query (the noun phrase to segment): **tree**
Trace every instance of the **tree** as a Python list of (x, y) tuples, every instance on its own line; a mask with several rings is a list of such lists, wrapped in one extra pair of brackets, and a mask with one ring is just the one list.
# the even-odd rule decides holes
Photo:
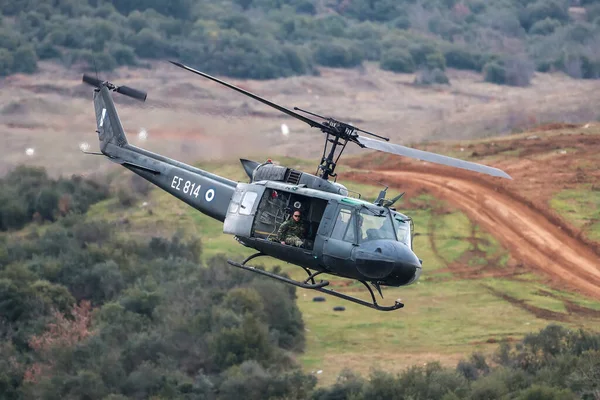
[(568, 8), (568, 2), (563, 0), (538, 0), (538, 1), (528, 4), (524, 10), (520, 13), (520, 21), (522, 26), (528, 31), (536, 22), (549, 18), (564, 22), (568, 21), (569, 17)]
[(6, 76), (12, 73), (13, 71), (13, 55), (7, 50), (3, 48), (0, 48), (0, 76)]
[(318, 45), (314, 52), (314, 57), (318, 64), (329, 67), (338, 67), (345, 68), (354, 67), (360, 65), (362, 61), (362, 54), (354, 47), (337, 42), (331, 42), (329, 43), (323, 43)]
[(43, 188), (37, 197), (35, 205), (35, 211), (39, 213), (42, 218), (49, 221), (54, 221), (58, 206), (59, 194), (53, 189)]
[(479, 55), (461, 46), (454, 45), (444, 46), (443, 54), (447, 66), (453, 68), (459, 69), (480, 71), (482, 67)]
[(24, 378), (26, 382), (35, 383), (44, 378), (52, 375), (53, 357), (52, 352), (57, 348), (71, 347), (95, 333), (90, 329), (91, 319), (91, 306), (89, 302), (83, 301), (78, 305), (74, 305), (69, 313), (71, 318), (67, 318), (63, 313), (56, 311), (53, 314), (54, 320), (46, 326), (46, 331), (40, 335), (33, 335), (29, 341), (29, 345), (37, 354), (39, 361), (29, 366), (26, 372)]
[(13, 54), (13, 72), (19, 72), (28, 73), (30, 74), (36, 72), (37, 68), (37, 56), (33, 46), (29, 45), (23, 45), (18, 48)]
[(530, 34), (543, 35), (548, 35), (554, 32), (562, 25), (560, 21), (548, 17), (542, 20), (536, 21), (532, 26), (529, 31)]

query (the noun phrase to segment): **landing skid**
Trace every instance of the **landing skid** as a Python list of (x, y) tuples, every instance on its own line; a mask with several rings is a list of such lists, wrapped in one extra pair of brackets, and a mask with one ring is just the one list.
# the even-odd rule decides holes
[(396, 300), (394, 306), (384, 306), (378, 305), (374, 294), (372, 290), (365, 281), (360, 281), (368, 290), (372, 298), (372, 303), (329, 289), (323, 288), (329, 285), (330, 281), (321, 281), (317, 284), (314, 278), (324, 272), (318, 272), (312, 273), (306, 268), (301, 266), (309, 275), (307, 279), (302, 282), (250, 266), (246, 265), (247, 262), (260, 256), (267, 256), (263, 253), (257, 253), (248, 257), (241, 263), (235, 262), (231, 260), (226, 260), (229, 264), (242, 269), (260, 274), (289, 284), (306, 289), (312, 289), (327, 294), (371, 308), (381, 311), (392, 311), (404, 307), (404, 304)]

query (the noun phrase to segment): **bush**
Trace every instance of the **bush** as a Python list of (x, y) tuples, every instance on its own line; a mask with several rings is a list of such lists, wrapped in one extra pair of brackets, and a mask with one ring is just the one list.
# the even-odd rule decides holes
[(35, 211), (45, 220), (54, 221), (58, 208), (59, 196), (58, 192), (50, 188), (46, 188), (41, 191), (37, 197), (35, 205)]
[(7, 50), (3, 48), (0, 48), (0, 76), (6, 76), (12, 73), (13, 71), (13, 55)]
[(423, 68), (418, 71), (413, 84), (420, 85), (443, 84), (450, 84), (449, 79), (444, 72), (444, 71), (438, 68), (431, 69), (429, 68)]
[(369, 398), (364, 395), (364, 389), (367, 384), (364, 378), (349, 369), (343, 369), (337, 378), (336, 383), (332, 386), (325, 388), (321, 388), (315, 391), (313, 395), (313, 400), (328, 400)]
[(306, 0), (301, 0), (296, 6), (296, 12), (304, 14), (315, 15), (317, 11), (316, 10), (315, 6), (312, 1)]
[(424, 62), (423, 66), (429, 69), (437, 69), (442, 70), (442, 71), (446, 69), (446, 66), (445, 59), (441, 52), (437, 51), (427, 55), (425, 59), (425, 64)]
[(538, 0), (537, 2), (531, 3), (522, 11), (519, 17), (522, 26), (528, 31), (537, 21), (541, 21), (547, 18), (554, 19), (561, 22), (565, 22), (569, 20), (568, 5), (566, 1), (556, 0)]
[(19, 45), (21, 41), (21, 37), (19, 35), (8, 28), (0, 28), (0, 50), (6, 50), (9, 52), (16, 50)]
[(484, 81), (498, 84), (523, 87), (529, 85), (534, 71), (533, 65), (528, 60), (517, 57), (513, 57), (495, 61), (490, 61), (483, 67)]
[(363, 59), (363, 56), (359, 50), (352, 46), (343, 44), (339, 42), (332, 42), (328, 43), (323, 43), (318, 45), (314, 52), (314, 58), (318, 64), (329, 67), (348, 68), (357, 66), (361, 64)]
[(560, 389), (555, 387), (542, 385), (533, 385), (531, 388), (525, 389), (520, 392), (516, 398), (518, 400), (574, 400), (578, 398), (574, 393), (567, 389)]
[(363, 21), (367, 20), (378, 21), (389, 21), (402, 15), (405, 15), (401, 2), (394, 0), (385, 0), (373, 1), (358, 0), (345, 3), (343, 7), (339, 7), (338, 11), (349, 17)]
[(124, 188), (122, 187), (117, 190), (117, 197), (120, 205), (124, 207), (130, 207), (134, 205), (138, 200), (137, 196), (133, 191), (128, 188)]
[(165, 57), (168, 53), (168, 46), (161, 36), (150, 28), (143, 28), (141, 31), (132, 36), (127, 40), (127, 44), (133, 48), (138, 56), (145, 58), (150, 58), (155, 59)]
[(481, 71), (482, 66), (481, 61), (481, 57), (464, 48), (459, 46), (452, 45), (450, 46), (446, 46), (443, 51), (443, 55), (447, 66), (453, 68), (464, 70), (470, 70)]
[(415, 71), (415, 64), (411, 55), (408, 51), (400, 48), (393, 48), (386, 51), (382, 54), (380, 63), (380, 67), (385, 70), (401, 73), (411, 73)]
[(33, 46), (29, 45), (23, 45), (18, 48), (13, 54), (13, 72), (19, 72), (26, 73), (30, 74), (36, 72), (37, 68), (37, 56)]
[(590, 56), (583, 52), (579, 52), (575, 49), (563, 52), (559, 58), (554, 64), (555, 67), (563, 71), (571, 77), (579, 79), (596, 79), (600, 77), (600, 59), (595, 55)]
[(543, 20), (541, 20), (534, 23), (529, 32), (531, 34), (544, 35), (548, 35), (553, 33), (562, 25), (560, 21), (550, 18), (546, 18)]
[(49, 42), (45, 40), (37, 45), (36, 52), (37, 56), (42, 60), (52, 59), (55, 58), (60, 58), (61, 54), (58, 48)]

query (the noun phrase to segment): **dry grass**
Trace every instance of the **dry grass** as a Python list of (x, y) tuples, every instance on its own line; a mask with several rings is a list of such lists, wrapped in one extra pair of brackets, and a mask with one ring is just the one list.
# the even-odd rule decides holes
[[(243, 81), (232, 79), (231, 82), (289, 108), (295, 106), (348, 121), (363, 128), (389, 137), (396, 143), (404, 144), (443, 139), (464, 139), (508, 132), (545, 121), (585, 121), (594, 119), (598, 113), (593, 106), (600, 100), (599, 81), (574, 80), (561, 74), (537, 74), (530, 88), (512, 88), (483, 83), (479, 74), (450, 70), (451, 86), (421, 88), (412, 86), (413, 75), (384, 72), (372, 64), (360, 69), (323, 69), (319, 77), (296, 77), (266, 81)], [(321, 135), (304, 124), (231, 90), (181, 70), (165, 62), (159, 62), (150, 70), (119, 70), (107, 75), (117, 83), (149, 91), (148, 101), (142, 104), (117, 96), (119, 113), (132, 143), (190, 163), (199, 160), (244, 157), (268, 153), (319, 159), (322, 149)], [(80, 71), (69, 71), (52, 64), (42, 64), (41, 72), (33, 76), (16, 75), (5, 79), (0, 84), (0, 126), (2, 130), (0, 175), (18, 163), (44, 165), (52, 174), (88, 173), (108, 168), (109, 164), (82, 154), (77, 147), (87, 141), (95, 150), (96, 140), (90, 89), (80, 83)], [(136, 135), (142, 127), (149, 133), (148, 141), (141, 142)], [(290, 136), (280, 135), (281, 123), (289, 124)], [(35, 156), (27, 157), (24, 150), (28, 147), (36, 148)], [(359, 152), (358, 147), (350, 147), (347, 154)]]

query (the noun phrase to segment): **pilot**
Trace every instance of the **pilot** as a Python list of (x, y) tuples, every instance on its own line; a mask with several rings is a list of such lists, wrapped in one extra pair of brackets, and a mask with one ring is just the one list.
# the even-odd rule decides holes
[(286, 244), (298, 247), (303, 247), (303, 240), (305, 237), (305, 228), (301, 220), (301, 213), (299, 210), (295, 210), (291, 218), (284, 222), (280, 227), (278, 233), (278, 238), (281, 244)]
[(363, 219), (362, 215), (359, 214), (357, 220), (359, 237), (358, 239), (358, 243), (362, 243), (366, 241), (367, 241), (368, 237), (363, 226)]

